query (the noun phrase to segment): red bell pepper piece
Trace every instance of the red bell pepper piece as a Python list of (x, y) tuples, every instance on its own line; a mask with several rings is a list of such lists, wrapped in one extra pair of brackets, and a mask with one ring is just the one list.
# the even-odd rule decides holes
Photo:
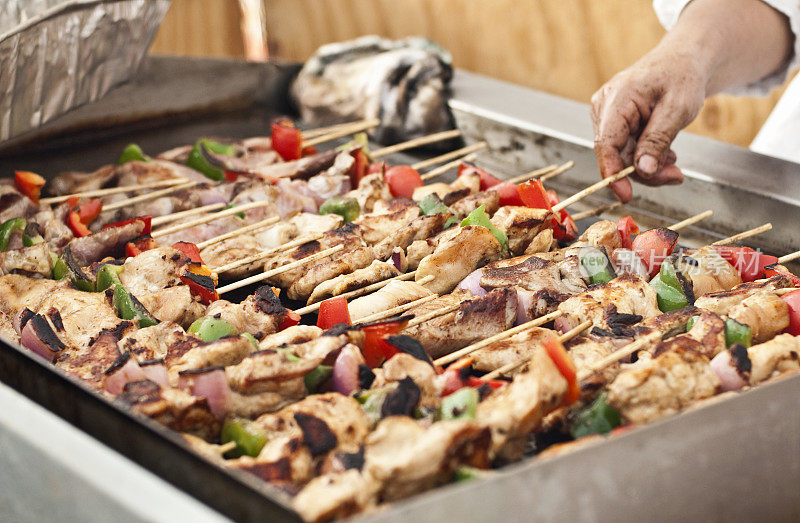
[(483, 170), (468, 162), (464, 162), (459, 165), (458, 172), (458, 176), (465, 174), (470, 174), (477, 173), (480, 177), (480, 190), (484, 191), (501, 183), (503, 181)]
[(782, 296), (781, 299), (788, 305), (789, 311), (790, 324), (785, 331), (795, 336), (800, 335), (800, 290), (797, 290)]
[(334, 297), (321, 302), (318, 314), (317, 325), (321, 329), (326, 330), (331, 328), (338, 324), (343, 323), (350, 325), (351, 323), (347, 301), (345, 297)]
[(301, 155), (303, 157), (310, 156), (316, 154), (317, 154), (318, 151), (315, 146), (311, 145), (313, 146), (305, 146), (302, 148)]
[(272, 133), (271, 138), (272, 147), (275, 152), (279, 154), (284, 161), (296, 160), (302, 158), (303, 148), (303, 140), (301, 131), (294, 126), (293, 122), (284, 118), (274, 120), (271, 124)]
[(376, 162), (368, 165), (367, 169), (366, 174), (384, 173), (390, 167), (384, 162)]
[(189, 263), (181, 269), (180, 279), (189, 287), (192, 294), (198, 296), (203, 303), (207, 305), (219, 299), (219, 295), (216, 291), (216, 285), (211, 270), (206, 266), (196, 263)]
[(399, 165), (387, 169), (384, 176), (386, 181), (389, 186), (390, 191), (394, 197), (398, 197), (411, 198), (416, 188), (421, 187), (424, 183), (418, 171), (409, 166), (403, 165)]
[(28, 171), (15, 171), (15, 186), (21, 193), (38, 205), (41, 191), (46, 182), (43, 177), (35, 173)]
[(198, 248), (194, 243), (186, 242), (178, 242), (172, 245), (173, 248), (180, 251), (184, 254), (194, 263), (200, 264), (202, 265), (203, 263), (200, 256), (200, 252)]
[(394, 355), (398, 353), (398, 350), (383, 339), (389, 336), (393, 336), (400, 333), (407, 323), (407, 319), (403, 321), (393, 321), (367, 325), (361, 328), (365, 336), (363, 354), (367, 365), (371, 368), (379, 367), (385, 361)]
[(714, 246), (715, 250), (739, 272), (741, 277), (744, 282), (750, 282), (765, 277), (767, 266), (777, 264), (779, 259), (774, 256), (763, 254), (748, 247)]
[(570, 405), (579, 399), (580, 395), (580, 387), (577, 380), (577, 375), (575, 365), (572, 359), (556, 336), (549, 336), (544, 342), (544, 347), (548, 355), (551, 359), (567, 382), (568, 386), (568, 390), (562, 402), (564, 406)]
[(158, 247), (157, 241), (148, 235), (142, 235), (127, 243), (126, 246), (126, 257), (133, 257), (145, 251), (153, 249)]
[(520, 198), (527, 207), (533, 208), (546, 209), (552, 212), (552, 205), (550, 202), (550, 198), (541, 181), (537, 179), (533, 179), (523, 183), (518, 186), (518, 193)]
[(117, 222), (109, 224), (103, 225), (102, 229), (125, 226), (126, 225), (134, 223), (137, 221), (143, 222), (144, 226), (142, 233), (142, 235), (150, 235), (152, 228), (151, 224), (152, 218), (146, 215), (138, 217)]
[(630, 216), (625, 216), (616, 222), (617, 229), (620, 235), (622, 243), (622, 248), (631, 249), (632, 245), (632, 236), (639, 233), (639, 227)]
[(500, 199), (500, 206), (523, 206), (525, 205), (523, 201), (520, 197), (517, 185), (507, 181), (505, 181), (491, 187), (491, 190), (498, 192)]
[(301, 320), (301, 315), (291, 310), (287, 309), (286, 314), (283, 319), (279, 327), (279, 332), (288, 328), (299, 324)]
[(466, 386), (477, 388), (483, 385), (489, 385), (492, 389), (496, 390), (509, 383), (506, 381), (493, 379), (488, 381), (472, 376), (470, 376), (466, 381)]
[[(555, 216), (552, 222), (552, 226), (554, 233), (554, 238), (558, 240), (572, 241), (578, 238), (578, 231), (577, 226), (574, 220), (566, 209), (561, 209)], [(549, 204), (551, 208), (560, 202), (559, 198), (554, 190), (547, 190), (546, 193)]]
[[(368, 174), (368, 170), (371, 166), (368, 158), (361, 148), (352, 150), (351, 155), (354, 159), (354, 163), (349, 174), (350, 175), (352, 188), (357, 188), (362, 178)], [(379, 173), (383, 171), (375, 171)]]
[(79, 211), (70, 211), (67, 217), (67, 224), (72, 231), (75, 237), (82, 237), (87, 236), (91, 234), (91, 232), (85, 224), (81, 220)]
[(633, 239), (631, 248), (641, 259), (647, 268), (651, 279), (658, 272), (663, 261), (667, 257), (673, 252), (678, 240), (678, 233), (669, 229), (663, 228), (655, 228), (644, 232), (638, 235)]

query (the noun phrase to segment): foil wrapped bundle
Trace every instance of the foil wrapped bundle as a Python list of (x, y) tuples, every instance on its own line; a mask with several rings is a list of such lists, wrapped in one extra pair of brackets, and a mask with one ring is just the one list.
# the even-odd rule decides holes
[(430, 41), (422, 38), (411, 38), (395, 41), (372, 36), (366, 36), (354, 40), (322, 46), (306, 63), (292, 86), (291, 92), (303, 118), (309, 125), (316, 126), (365, 118), (379, 118), (382, 124), (372, 132), (374, 141), (386, 144), (402, 141), (454, 128), (453, 120), (447, 104), (450, 93), (449, 87), (453, 72), (449, 52)]
[(0, 2), (0, 142), (22, 135), (76, 107), (99, 99), (113, 87), (132, 77), (141, 63), (170, 4), (170, 0), (11, 0)]

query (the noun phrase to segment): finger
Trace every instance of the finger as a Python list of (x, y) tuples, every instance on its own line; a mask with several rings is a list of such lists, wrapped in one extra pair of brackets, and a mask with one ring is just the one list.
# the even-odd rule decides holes
[(651, 178), (661, 171), (665, 164), (670, 150), (670, 146), (679, 131), (687, 124), (690, 119), (688, 110), (678, 104), (661, 101), (653, 110), (649, 120), (639, 139), (634, 158), (638, 174), (643, 178)]
[(636, 181), (649, 186), (674, 185), (682, 183), (684, 178), (682, 171), (674, 164), (670, 164), (664, 166), (659, 172), (649, 178), (645, 178), (637, 175), (633, 176)]
[(675, 164), (677, 160), (677, 156), (675, 152), (671, 149), (668, 152), (665, 162), (665, 165), (668, 165)]

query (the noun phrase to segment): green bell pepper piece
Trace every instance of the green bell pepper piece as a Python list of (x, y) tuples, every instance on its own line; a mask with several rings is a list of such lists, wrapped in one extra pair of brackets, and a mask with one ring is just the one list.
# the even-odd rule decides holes
[(590, 405), (579, 412), (571, 429), (571, 434), (575, 439), (593, 434), (605, 434), (617, 427), (621, 425), (621, 417), (619, 412), (612, 406), (607, 403), (607, 394), (603, 393)]
[(726, 345), (729, 347), (738, 343), (746, 347), (750, 347), (752, 344), (752, 330), (750, 326), (740, 323), (733, 319), (727, 318), (725, 325), (725, 335)]
[(136, 298), (135, 296), (131, 294), (120, 284), (115, 285), (112, 302), (118, 313), (122, 319), (129, 320), (138, 319), (139, 328), (143, 328), (153, 326), (159, 323)]
[(224, 172), (220, 169), (210, 164), (203, 155), (201, 149), (201, 144), (205, 145), (208, 149), (217, 154), (228, 156), (235, 156), (236, 152), (234, 147), (228, 144), (224, 144), (206, 139), (200, 139), (195, 144), (188, 156), (186, 163), (187, 166), (200, 172), (209, 178), (216, 181), (220, 181), (224, 180)]
[(454, 477), (454, 482), (462, 482), (469, 481), (482, 478), (490, 474), (489, 472), (476, 468), (465, 465), (461, 465), (456, 469)]
[(462, 387), (462, 388), (443, 398), (437, 418), (441, 420), (470, 419), (474, 419), (480, 398), (477, 389), (470, 387)]
[(506, 234), (492, 224), (485, 210), (485, 205), (482, 205), (474, 210), (461, 222), (461, 226), (467, 226), (471, 225), (476, 226), (482, 226), (488, 229), (493, 234), (500, 244), (503, 250), (507, 250), (507, 246), (508, 242)]
[(50, 253), (51, 258), (52, 276), (54, 280), (60, 280), (68, 276), (68, 268), (63, 258), (59, 257), (54, 253)]
[(682, 286), (677, 274), (676, 269), (674, 265), (671, 261), (667, 260), (663, 262), (659, 271), (660, 278), (662, 282), (678, 290), (682, 290)]
[(107, 263), (102, 266), (97, 275), (96, 286), (96, 291), (101, 292), (115, 285), (122, 285), (119, 276), (123, 269), (123, 266)]
[(686, 330), (687, 332), (691, 330), (694, 326), (699, 317), (700, 316), (695, 315), (695, 316), (690, 317), (688, 321), (687, 320)]
[(39, 227), (35, 222), (27, 223), (23, 230), (22, 239), (24, 247), (30, 247), (44, 242), (43, 238), (39, 231), (40, 231)]
[(24, 230), (26, 222), (25, 218), (19, 217), (10, 219), (0, 224), (0, 251), (6, 251), (12, 232), (19, 230)]
[(381, 420), (381, 410), (387, 395), (393, 388), (391, 386), (359, 391), (354, 397), (361, 405), (362, 409), (370, 423), (370, 427), (374, 427)]
[(367, 158), (371, 160), (369, 149), (369, 142), (367, 134), (364, 132), (360, 132), (353, 135), (353, 139), (346, 143), (336, 148), (337, 151), (342, 151), (350, 149), (357, 146), (361, 147), (361, 152), (365, 154)]
[(306, 374), (304, 380), (306, 387), (309, 393), (315, 393), (321, 385), (331, 377), (333, 373), (333, 367), (328, 365), (320, 365)]
[(274, 349), (276, 350), (283, 353), (287, 360), (291, 362), (296, 362), (301, 361), (301, 358), (292, 352), (291, 349), (285, 348), (279, 348), (281, 347)]
[(591, 284), (606, 283), (610, 282), (616, 275), (610, 262), (606, 255), (600, 249), (587, 248), (582, 250), (581, 255), (581, 264), (587, 272)]
[(666, 312), (679, 309), (688, 306), (688, 301), (683, 291), (667, 284), (661, 280), (661, 274), (659, 273), (651, 280), (650, 284), (657, 293), (657, 300), (659, 308), (662, 312)]
[(152, 159), (144, 153), (140, 146), (134, 143), (131, 143), (124, 148), (118, 160), (118, 164), (121, 165), (133, 161), (149, 161)]
[(207, 316), (205, 316), (194, 321), (189, 328), (189, 332), (197, 334), (203, 341), (210, 342), (217, 340), (224, 336), (233, 335), (237, 334), (235, 327), (227, 321)]
[(319, 215), (332, 214), (341, 215), (346, 223), (351, 222), (358, 218), (360, 211), (360, 207), (358, 202), (355, 198), (338, 196), (332, 196), (325, 201), (319, 208)]
[(452, 215), (452, 212), (441, 200), (439, 196), (435, 193), (431, 193), (418, 202), (418, 205), (423, 215), (447, 214), (451, 215), (446, 221), (443, 228), (448, 228), (453, 225), (459, 224), (459, 220)]
[(87, 292), (96, 292), (96, 283), (83, 269), (74, 258), (71, 252), (71, 247), (67, 246), (64, 250), (61, 257), (66, 267), (66, 275), (77, 289)]
[(257, 457), (260, 452), (268, 441), (267, 432), (248, 420), (239, 418), (227, 418), (223, 424), (219, 441), (223, 444), (233, 441), (237, 447), (227, 454), (231, 457), (239, 457), (243, 455), (247, 455), (253, 457)]

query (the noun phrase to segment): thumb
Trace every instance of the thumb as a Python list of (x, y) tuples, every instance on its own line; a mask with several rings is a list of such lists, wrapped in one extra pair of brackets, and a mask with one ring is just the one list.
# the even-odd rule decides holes
[(639, 175), (646, 179), (654, 176), (666, 165), (670, 152), (670, 147), (678, 132), (692, 120), (688, 115), (688, 111), (667, 103), (660, 103), (653, 110), (648, 122), (638, 140), (634, 157), (634, 164)]

